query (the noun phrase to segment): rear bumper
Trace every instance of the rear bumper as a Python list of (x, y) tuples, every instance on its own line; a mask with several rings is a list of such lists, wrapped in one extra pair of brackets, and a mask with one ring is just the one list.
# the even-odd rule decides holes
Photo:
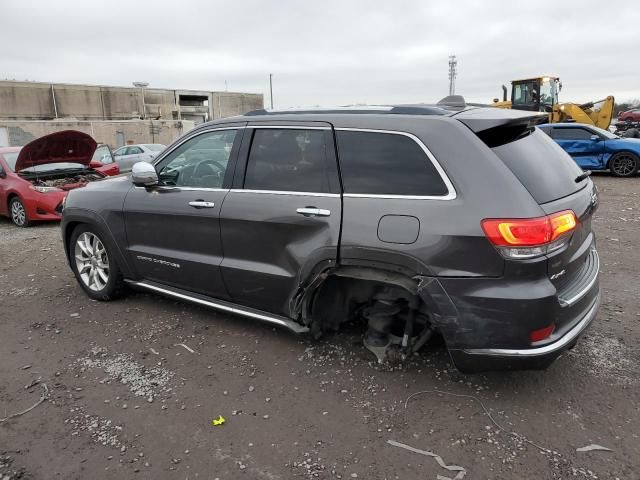
[[(465, 372), (491, 370), (545, 368), (563, 352), (574, 345), (582, 332), (586, 329), (596, 316), (600, 301), (599, 276), (599, 260), (595, 248), (591, 248), (580, 270), (575, 270), (569, 284), (553, 283), (547, 276), (546, 265), (529, 265), (529, 270), (538, 269), (533, 275), (525, 276), (519, 271), (507, 278), (455, 278), (423, 279), (419, 292), (431, 311), (434, 324), (443, 336), (456, 367)], [(556, 329), (549, 337), (537, 342), (531, 342), (530, 334), (551, 325)]]
[(516, 369), (542, 369), (547, 367), (561, 354), (575, 345), (579, 337), (588, 327), (595, 318), (600, 304), (600, 295), (599, 290), (593, 301), (582, 318), (578, 319), (564, 334), (552, 342), (539, 347), (524, 348), (520, 349), (512, 348), (474, 348), (454, 350), (449, 350), (455, 365), (463, 372), (475, 372), (489, 370)]

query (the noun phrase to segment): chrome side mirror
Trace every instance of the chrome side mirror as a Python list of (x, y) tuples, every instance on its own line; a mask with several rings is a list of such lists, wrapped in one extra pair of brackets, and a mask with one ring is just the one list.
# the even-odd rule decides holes
[(138, 162), (133, 165), (131, 172), (131, 180), (134, 185), (141, 186), (153, 186), (157, 185), (159, 181), (157, 172), (152, 164), (145, 162)]
[(591, 135), (590, 139), (592, 139), (590, 140), (596, 142), (600, 141), (600, 137), (597, 135)]

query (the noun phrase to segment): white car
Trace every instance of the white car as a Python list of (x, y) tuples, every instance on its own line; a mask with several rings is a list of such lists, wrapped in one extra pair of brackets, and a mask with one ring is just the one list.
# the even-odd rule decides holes
[(137, 144), (135, 145), (126, 145), (117, 149), (113, 153), (115, 161), (119, 166), (121, 172), (126, 172), (130, 171), (133, 164), (141, 161), (150, 162), (167, 147), (162, 144)]

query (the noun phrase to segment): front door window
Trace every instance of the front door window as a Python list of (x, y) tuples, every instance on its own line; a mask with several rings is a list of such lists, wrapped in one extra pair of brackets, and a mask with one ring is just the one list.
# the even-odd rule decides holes
[(158, 170), (161, 185), (181, 187), (204, 188), (222, 188), (232, 147), (238, 130), (222, 130), (220, 131), (210, 132), (194, 137), (183, 144), (167, 156), (160, 164)]

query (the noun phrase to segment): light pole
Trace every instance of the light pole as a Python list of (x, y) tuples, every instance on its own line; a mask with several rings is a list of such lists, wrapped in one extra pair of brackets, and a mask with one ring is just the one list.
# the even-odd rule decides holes
[(140, 81), (135, 81), (134, 80), (133, 85), (141, 89), (142, 105), (142, 119), (146, 119), (146, 108), (144, 96), (144, 90), (149, 84), (148, 82)]
[(269, 79), (270, 97), (270, 106), (272, 110), (273, 108), (273, 96), (272, 79), (273, 75), (271, 72), (269, 75)]

